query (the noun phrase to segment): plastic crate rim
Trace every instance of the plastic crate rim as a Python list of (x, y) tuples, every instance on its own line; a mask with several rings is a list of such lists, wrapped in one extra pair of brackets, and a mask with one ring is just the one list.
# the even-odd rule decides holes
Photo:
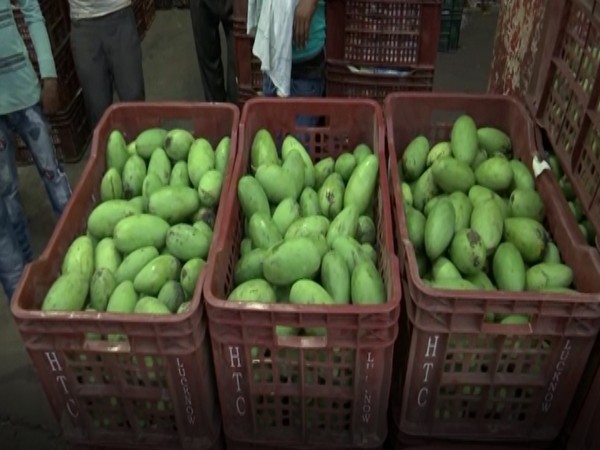
[[(150, 108), (158, 108), (187, 110), (191, 109), (206, 110), (227, 109), (233, 113), (233, 123), (239, 123), (240, 111), (237, 105), (223, 102), (202, 102), (180, 101), (156, 101), (148, 102), (137, 101), (133, 102), (117, 102), (108, 107), (97, 124), (103, 123), (106, 118), (116, 111), (121, 110), (126, 110)], [(98, 126), (93, 130), (92, 143), (92, 148), (97, 148), (100, 140)], [(234, 135), (237, 139), (238, 132), (238, 128), (232, 128), (231, 142), (234, 143)]]
[(243, 135), (242, 131), (245, 129), (245, 124), (248, 119), (248, 115), (254, 107), (258, 107), (262, 104), (270, 105), (287, 105), (296, 106), (301, 105), (316, 106), (325, 104), (332, 105), (346, 106), (357, 105), (371, 106), (374, 110), (377, 122), (384, 125), (383, 114), (380, 104), (371, 99), (345, 98), (330, 97), (326, 98), (282, 98), (266, 97), (262, 97), (256, 97), (249, 100), (245, 103), (241, 114), (239, 135)]

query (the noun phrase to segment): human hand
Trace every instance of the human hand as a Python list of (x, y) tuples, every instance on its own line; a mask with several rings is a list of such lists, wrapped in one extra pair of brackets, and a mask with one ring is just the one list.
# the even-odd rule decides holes
[(58, 111), (60, 107), (60, 100), (58, 92), (58, 83), (56, 78), (47, 78), (42, 80), (42, 86), (41, 103), (42, 109), (45, 114), (52, 114)]
[(317, 0), (299, 0), (295, 10), (294, 27), (294, 42), (297, 48), (301, 49), (304, 48), (308, 41), (309, 36), (310, 24), (317, 5)]

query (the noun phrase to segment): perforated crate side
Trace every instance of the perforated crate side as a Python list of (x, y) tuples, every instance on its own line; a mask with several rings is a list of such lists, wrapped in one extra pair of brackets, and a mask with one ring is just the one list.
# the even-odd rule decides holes
[[(72, 240), (86, 230), (88, 214), (99, 200), (99, 187), (105, 168), (105, 150), (110, 131), (120, 129), (129, 141), (145, 129), (156, 126), (185, 128), (209, 140), (214, 147), (225, 136), (231, 136), (231, 157), (226, 171), (225, 184), (231, 175), (235, 153), (239, 112), (235, 106), (222, 104), (164, 103), (120, 103), (109, 107), (95, 131), (90, 157), (66, 210), (61, 217), (42, 256), (26, 268), (12, 303), (11, 310), (21, 336), (66, 440), (75, 444), (139, 446), (154, 448), (210, 448), (219, 437), (220, 421), (209, 343), (206, 334), (206, 319), (201, 298), (203, 274), (198, 281), (190, 310), (183, 314), (163, 316), (78, 312), (41, 312), (39, 308), (50, 286), (58, 275), (60, 264)], [(121, 342), (115, 342), (100, 338), (117, 334), (125, 337)], [(219, 226), (222, 213), (219, 208), (215, 226)]]
[(545, 45), (541, 50), (537, 81), (529, 93), (530, 101), (536, 118), (545, 131), (586, 213), (596, 230), (600, 229), (600, 217), (598, 213), (600, 177), (596, 175), (600, 165), (600, 157), (594, 143), (599, 102), (600, 86), (600, 4), (600, 0), (567, 0), (563, 2), (551, 2), (547, 11), (545, 27), (546, 31)]
[(326, 4), (327, 8), (327, 57), (337, 60), (344, 60), (351, 64), (384, 67), (401, 67), (409, 65), (435, 65), (440, 27), (441, 0), (328, 0)]
[[(297, 306), (284, 304), (260, 305), (225, 301), (232, 287), (232, 270), (239, 257), (242, 223), (236, 189), (229, 190), (227, 204), (231, 215), (218, 232), (219, 249), (209, 260), (205, 293), (217, 380), (226, 437), (235, 441), (284, 447), (291, 446), (374, 447), (382, 444), (387, 434), (386, 417), (390, 383), (393, 346), (397, 333), (400, 293), (394, 271), (398, 266), (393, 247), (389, 198), (384, 156), (382, 119), (380, 107), (372, 101), (305, 99), (252, 99), (246, 103), (240, 128), (240, 142), (232, 185), (236, 186), (238, 181), (248, 170), (250, 146), (257, 129), (268, 128), (279, 144), (289, 131), (297, 136), (310, 150), (315, 161), (353, 149), (358, 143), (366, 143), (379, 155), (380, 177), (377, 207), (379, 267), (386, 283), (388, 303), (377, 306)], [(327, 337), (279, 337), (275, 331), (276, 324), (301, 328), (326, 327)], [(296, 115), (320, 115), (325, 123), (322, 127), (295, 129)]]
[[(451, 125), (459, 113), (470, 114), (479, 126), (496, 126), (511, 135), (515, 155), (529, 167), (537, 153), (533, 126), (523, 107), (513, 99), (503, 96), (459, 94), (393, 94), (385, 100), (391, 175), (400, 252), (405, 263), (402, 267), (407, 317), (406, 335), (398, 341), (410, 342), (400, 373), (405, 375), (391, 404), (400, 430), (410, 435), (467, 440), (552, 441), (560, 431), (600, 326), (600, 259), (598, 253), (588, 247), (580, 247), (570, 242), (574, 232), (564, 210), (555, 204), (558, 186), (551, 172), (547, 171), (536, 178), (536, 187), (545, 204), (549, 229), (565, 260), (575, 270), (577, 287), (584, 292), (570, 296), (523, 292), (519, 293), (447, 291), (434, 290), (425, 286), (419, 276), (415, 255), (407, 234), (396, 163), (409, 141), (421, 132), (435, 142), (448, 138)], [(524, 326), (490, 324), (485, 322), (485, 313), (531, 315), (531, 323)]]

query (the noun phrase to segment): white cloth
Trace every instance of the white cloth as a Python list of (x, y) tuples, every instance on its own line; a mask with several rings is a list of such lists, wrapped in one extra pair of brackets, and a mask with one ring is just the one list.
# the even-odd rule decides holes
[(288, 97), (290, 93), (292, 60), (292, 41), (295, 10), (299, 0), (248, 0), (247, 33), (255, 38), (253, 49), (253, 53), (261, 62), (261, 70), (267, 74), (277, 89), (277, 95), (281, 97)]
[(101, 1), (95, 0), (69, 0), (70, 10), (70, 17), (75, 20), (80, 19), (85, 19), (101, 17), (120, 10), (130, 5), (131, 5), (131, 0), (105, 0)]

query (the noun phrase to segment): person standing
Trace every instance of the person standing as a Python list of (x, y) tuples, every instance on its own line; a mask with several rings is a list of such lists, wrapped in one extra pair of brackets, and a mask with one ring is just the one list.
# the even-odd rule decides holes
[(71, 23), (71, 45), (76, 71), (82, 87), (86, 106), (92, 126), (95, 127), (106, 110), (112, 104), (115, 89), (120, 101), (145, 101), (145, 87), (143, 75), (141, 45), (131, 0), (69, 0)]
[[(223, 102), (238, 103), (238, 93), (233, 28), (233, 0), (190, 0), (190, 11), (194, 36), (196, 51), (201, 74), (205, 100), (209, 102)], [(227, 59), (226, 63), (227, 75), (224, 75), (219, 25), (223, 25), (227, 49)]]
[[(323, 97), (325, 90), (325, 55), (326, 23), (325, 0), (298, 0), (295, 10), (292, 35), (292, 62), (290, 92), (290, 97)], [(263, 91), (265, 96), (276, 96), (276, 88), (271, 79), (265, 75), (263, 83)]]
[(56, 70), (44, 20), (37, 0), (16, 0), (27, 26), (37, 57), (41, 79), (41, 83), (30, 61), (26, 47), (16, 25), (10, 0), (0, 0), (0, 90), (0, 246), (0, 282), (10, 300), (25, 264), (32, 261), (33, 253), (30, 241), (27, 219), (20, 200), (13, 133), (18, 134), (26, 145), (42, 179), (56, 217), (62, 213), (71, 195), (71, 189), (67, 176), (57, 160), (49, 126), (43, 113), (55, 113), (60, 106)]
[[(277, 69), (270, 73), (263, 71), (263, 94), (268, 97), (282, 96), (297, 97), (322, 97), (325, 92), (325, 55), (326, 21), (325, 0), (288, 0), (287, 6), (275, 0), (270, 0), (272, 4), (265, 8), (267, 0), (262, 0), (261, 15), (258, 21), (257, 32), (261, 41), (259, 46), (255, 43), (253, 51), (262, 61), (264, 67), (266, 58), (271, 60), (269, 66)], [(296, 122), (298, 126), (318, 126), (320, 118), (311, 116), (299, 116)], [(271, 11), (271, 19), (261, 16), (267, 11)], [(249, 12), (249, 17), (255, 13), (259, 9)], [(280, 89), (285, 84), (285, 90)], [(271, 23), (264, 24), (263, 20)], [(265, 40), (264, 35), (270, 36)]]

